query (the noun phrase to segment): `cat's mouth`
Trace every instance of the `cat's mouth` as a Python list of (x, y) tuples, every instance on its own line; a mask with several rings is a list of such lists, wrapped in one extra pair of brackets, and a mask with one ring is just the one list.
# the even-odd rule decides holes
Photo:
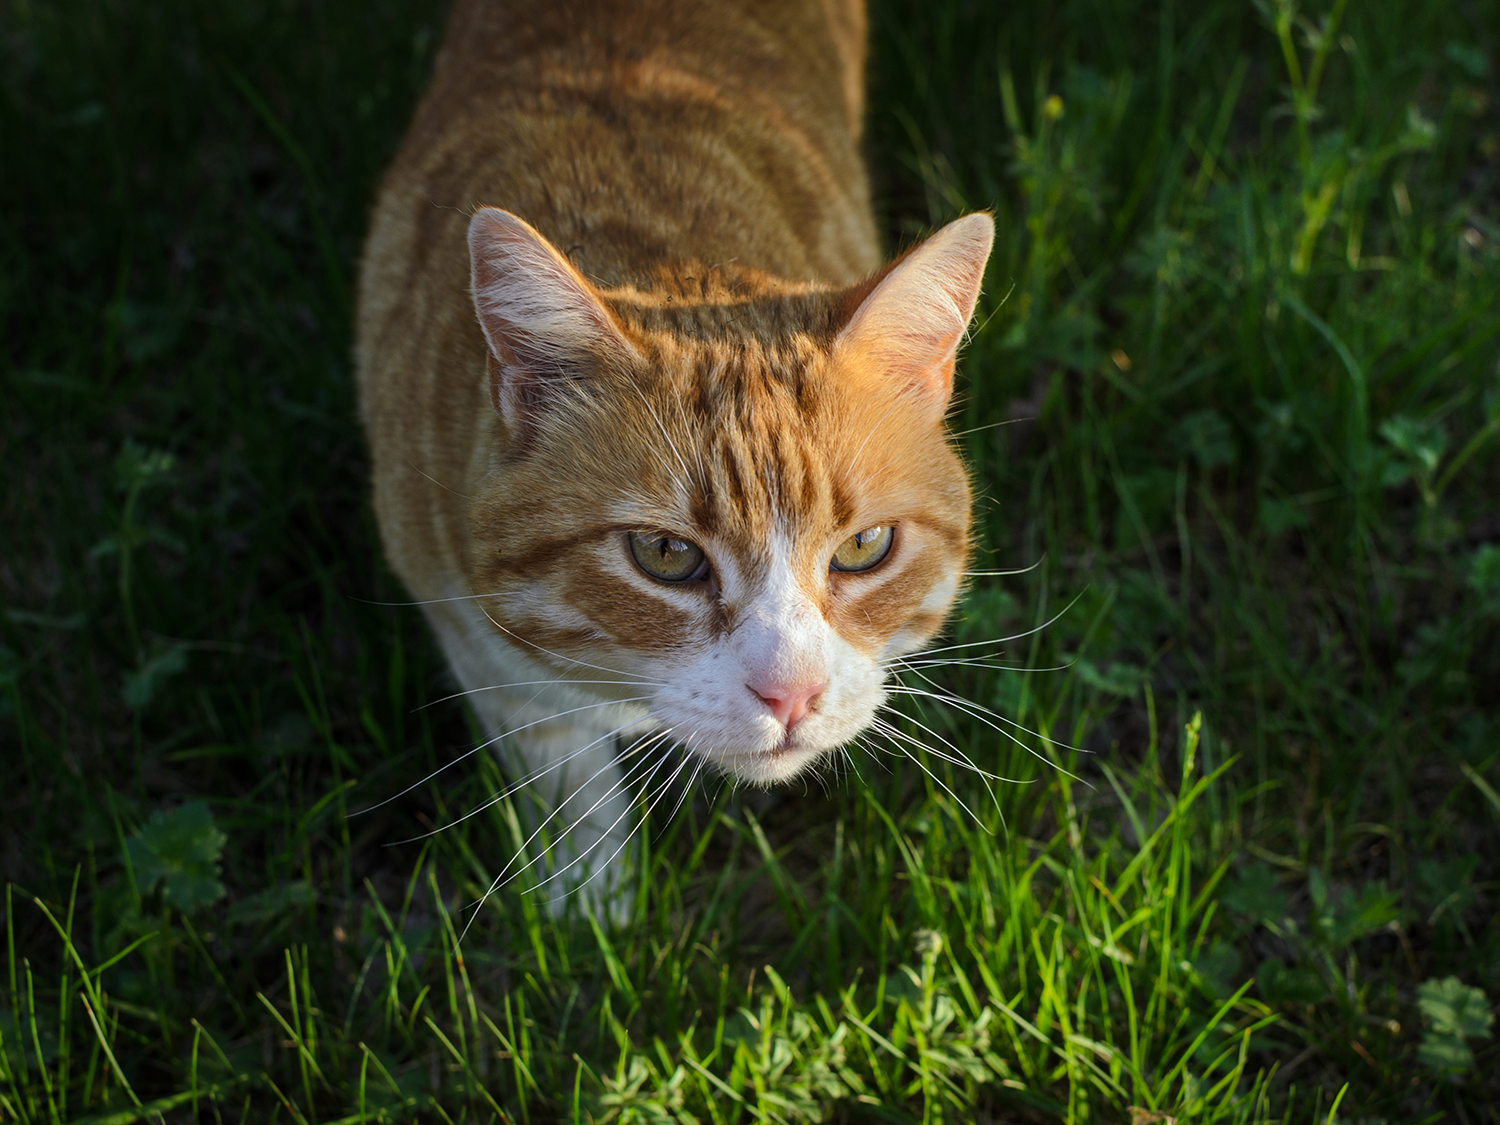
[(790, 780), (827, 752), (829, 748), (802, 738), (795, 732), (784, 735), (780, 741), (767, 749), (748, 751), (719, 751), (707, 755), (723, 770), (739, 780), (758, 785), (771, 785)]

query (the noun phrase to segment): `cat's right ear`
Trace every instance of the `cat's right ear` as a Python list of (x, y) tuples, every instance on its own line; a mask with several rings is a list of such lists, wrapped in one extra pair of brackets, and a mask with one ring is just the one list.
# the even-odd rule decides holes
[(477, 316), (490, 350), (490, 396), (495, 407), (510, 428), (519, 431), (525, 428), (528, 413), (542, 401), (549, 384), (584, 377), (602, 363), (620, 367), (640, 358), (590, 284), (540, 233), (519, 217), (498, 208), (480, 208), (472, 218), (468, 230), (472, 290)]

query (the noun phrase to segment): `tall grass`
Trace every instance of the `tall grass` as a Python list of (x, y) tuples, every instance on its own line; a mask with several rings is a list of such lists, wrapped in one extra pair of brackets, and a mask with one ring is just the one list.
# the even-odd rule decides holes
[[(765, 799), (709, 783), (646, 823), (627, 925), (511, 888), (473, 906), (524, 840), (524, 795), (437, 832), (504, 786), (496, 761), (480, 754), (381, 804), (463, 754), (478, 734), (446, 695), (439, 656), (378, 557), (349, 382), (350, 279), (372, 187), (424, 82), (442, 11), (415, 0), (215, 5), (9, 2), (0, 7), (0, 378), (4, 378), (0, 657), (0, 872), (8, 885), (0, 1016), (0, 1121), (1346, 1121), (1495, 1120), (1500, 938), (1493, 921), (1500, 797), (1500, 254), (1497, 12), (1482, 4), (1240, 5), (878, 3), (874, 11), (870, 154), (893, 247), (967, 208), (993, 207), (1001, 233), (954, 418), (980, 485), (984, 548), (946, 661), (904, 671), (895, 729), (932, 750), (877, 738), (843, 775)], [(1004, 782), (953, 767), (944, 739)]]

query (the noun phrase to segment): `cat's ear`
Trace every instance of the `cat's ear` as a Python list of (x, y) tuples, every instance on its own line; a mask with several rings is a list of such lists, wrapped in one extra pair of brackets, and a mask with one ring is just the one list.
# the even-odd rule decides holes
[(989, 214), (977, 213), (952, 221), (893, 265), (860, 303), (834, 341), (835, 363), (880, 372), (880, 377), (901, 380), (918, 399), (943, 409), (951, 393), (956, 356), (975, 308), (994, 235), (994, 224)]
[(592, 286), (551, 243), (525, 221), (499, 208), (482, 208), (475, 213), (468, 228), (472, 291), (478, 319), (490, 350), (490, 391), (493, 404), (512, 428), (523, 428), (527, 411), (535, 405), (550, 383), (584, 377), (601, 364), (620, 367), (640, 358)]

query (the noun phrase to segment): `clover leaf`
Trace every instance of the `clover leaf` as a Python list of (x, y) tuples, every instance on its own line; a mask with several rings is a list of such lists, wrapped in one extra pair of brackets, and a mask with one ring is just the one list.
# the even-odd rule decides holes
[(140, 831), (126, 841), (128, 854), (140, 889), (148, 894), (161, 884), (164, 903), (186, 912), (215, 901), (226, 892), (219, 878), (219, 862), (227, 836), (216, 827), (211, 813), (202, 801), (187, 802), (171, 812), (157, 811)]

